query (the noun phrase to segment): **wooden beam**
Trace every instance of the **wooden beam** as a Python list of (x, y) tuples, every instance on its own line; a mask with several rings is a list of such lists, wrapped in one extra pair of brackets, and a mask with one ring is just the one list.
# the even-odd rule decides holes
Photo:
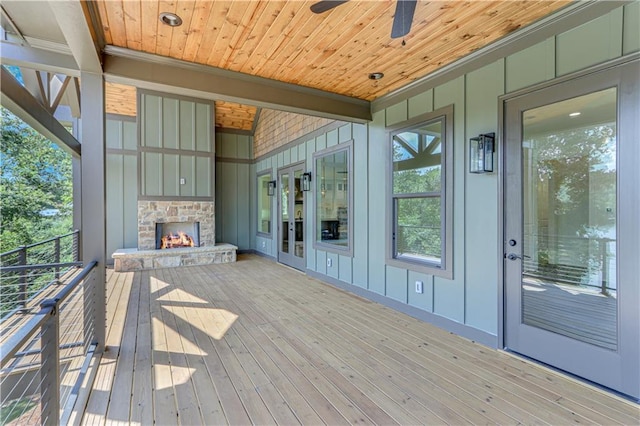
[(102, 69), (100, 57), (92, 36), (92, 31), (85, 15), (81, 1), (77, 0), (68, 0), (66, 1), (53, 1), (51, 5), (54, 15), (77, 64), (81, 70), (94, 73), (101, 73)]
[(80, 156), (81, 152), (81, 145), (53, 116), (46, 108), (13, 77), (10, 72), (1, 66), (1, 74), (0, 87), (2, 95), (1, 104), (12, 112), (44, 136), (56, 143), (66, 151), (75, 156)]
[(3, 65), (14, 65), (24, 68), (28, 68), (79, 77), (79, 69), (73, 57), (68, 55), (63, 54), (30, 47), (7, 42), (0, 42), (0, 57)]
[(140, 88), (207, 99), (214, 99), (303, 114), (359, 123), (365, 123), (371, 120), (370, 103), (367, 101), (314, 89), (245, 74), (129, 50), (110, 46), (106, 46), (104, 58), (104, 70), (106, 79), (111, 82), (132, 85)]

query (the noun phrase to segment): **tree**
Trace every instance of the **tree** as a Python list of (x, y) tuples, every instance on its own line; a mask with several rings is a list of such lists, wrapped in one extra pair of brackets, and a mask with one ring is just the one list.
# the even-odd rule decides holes
[[(2, 129), (0, 143), (0, 216), (1, 220), (0, 231), (0, 252), (5, 252), (19, 246), (43, 240), (67, 232), (71, 231), (72, 185), (71, 157), (56, 145), (35, 131), (6, 109), (1, 108)], [(45, 209), (53, 209), (58, 213), (52, 217), (46, 217), (41, 214)]]

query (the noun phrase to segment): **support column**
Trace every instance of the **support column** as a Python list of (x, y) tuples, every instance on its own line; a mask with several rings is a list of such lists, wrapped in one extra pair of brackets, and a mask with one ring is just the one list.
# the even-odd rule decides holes
[(104, 81), (102, 74), (81, 72), (81, 97), (82, 119), (80, 134), (81, 138), (81, 225), (82, 259), (85, 265), (93, 261), (97, 261), (95, 273), (96, 280), (93, 293), (85, 295), (86, 311), (95, 316), (95, 341), (98, 345), (98, 352), (104, 350), (106, 332), (106, 273), (105, 269), (106, 251), (106, 212), (105, 171), (105, 114)]

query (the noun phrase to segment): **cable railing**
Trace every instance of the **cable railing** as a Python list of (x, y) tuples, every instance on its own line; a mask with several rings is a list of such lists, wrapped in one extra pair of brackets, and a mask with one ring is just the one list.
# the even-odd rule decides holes
[[(88, 372), (90, 361), (96, 348), (94, 303), (97, 279), (95, 269), (96, 261), (83, 268), (75, 266), (61, 279), (62, 285), (51, 286), (49, 291), (40, 293), (32, 302), (36, 307), (26, 311), (15, 311), (3, 319), (3, 334), (0, 338), (1, 367), (0, 372), (0, 424), (69, 424), (83, 382)], [(11, 332), (6, 333), (4, 323), (10, 324)]]
[(524, 248), (523, 275), (557, 283), (599, 288), (602, 294), (609, 294), (616, 289), (616, 239), (602, 237), (598, 238), (542, 234), (524, 234)]
[(8, 252), (0, 254), (0, 319), (19, 309), (25, 310), (29, 309), (29, 302), (35, 298), (46, 288), (61, 281), (70, 270), (79, 264), (79, 258), (78, 241), (79, 231), (76, 231), (33, 244), (22, 246)]

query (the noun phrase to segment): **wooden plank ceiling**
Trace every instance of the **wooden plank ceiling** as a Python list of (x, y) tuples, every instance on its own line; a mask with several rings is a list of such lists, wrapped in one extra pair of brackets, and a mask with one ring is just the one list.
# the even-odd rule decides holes
[[(418, 1), (411, 31), (404, 39), (390, 39), (395, 5), (394, 0), (364, 1), (352, 0), (322, 14), (313, 14), (309, 8), (316, 1), (290, 1), (204, 0), (186, 1), (98, 0), (97, 4), (107, 44), (319, 89), (371, 101), (402, 87), (494, 41), (555, 11), (571, 2), (567, 0), (515, 1)], [(183, 25), (173, 28), (162, 24), (158, 17), (161, 12), (174, 12), (182, 18)], [(383, 80), (373, 81), (367, 77), (373, 72), (384, 72)]]

